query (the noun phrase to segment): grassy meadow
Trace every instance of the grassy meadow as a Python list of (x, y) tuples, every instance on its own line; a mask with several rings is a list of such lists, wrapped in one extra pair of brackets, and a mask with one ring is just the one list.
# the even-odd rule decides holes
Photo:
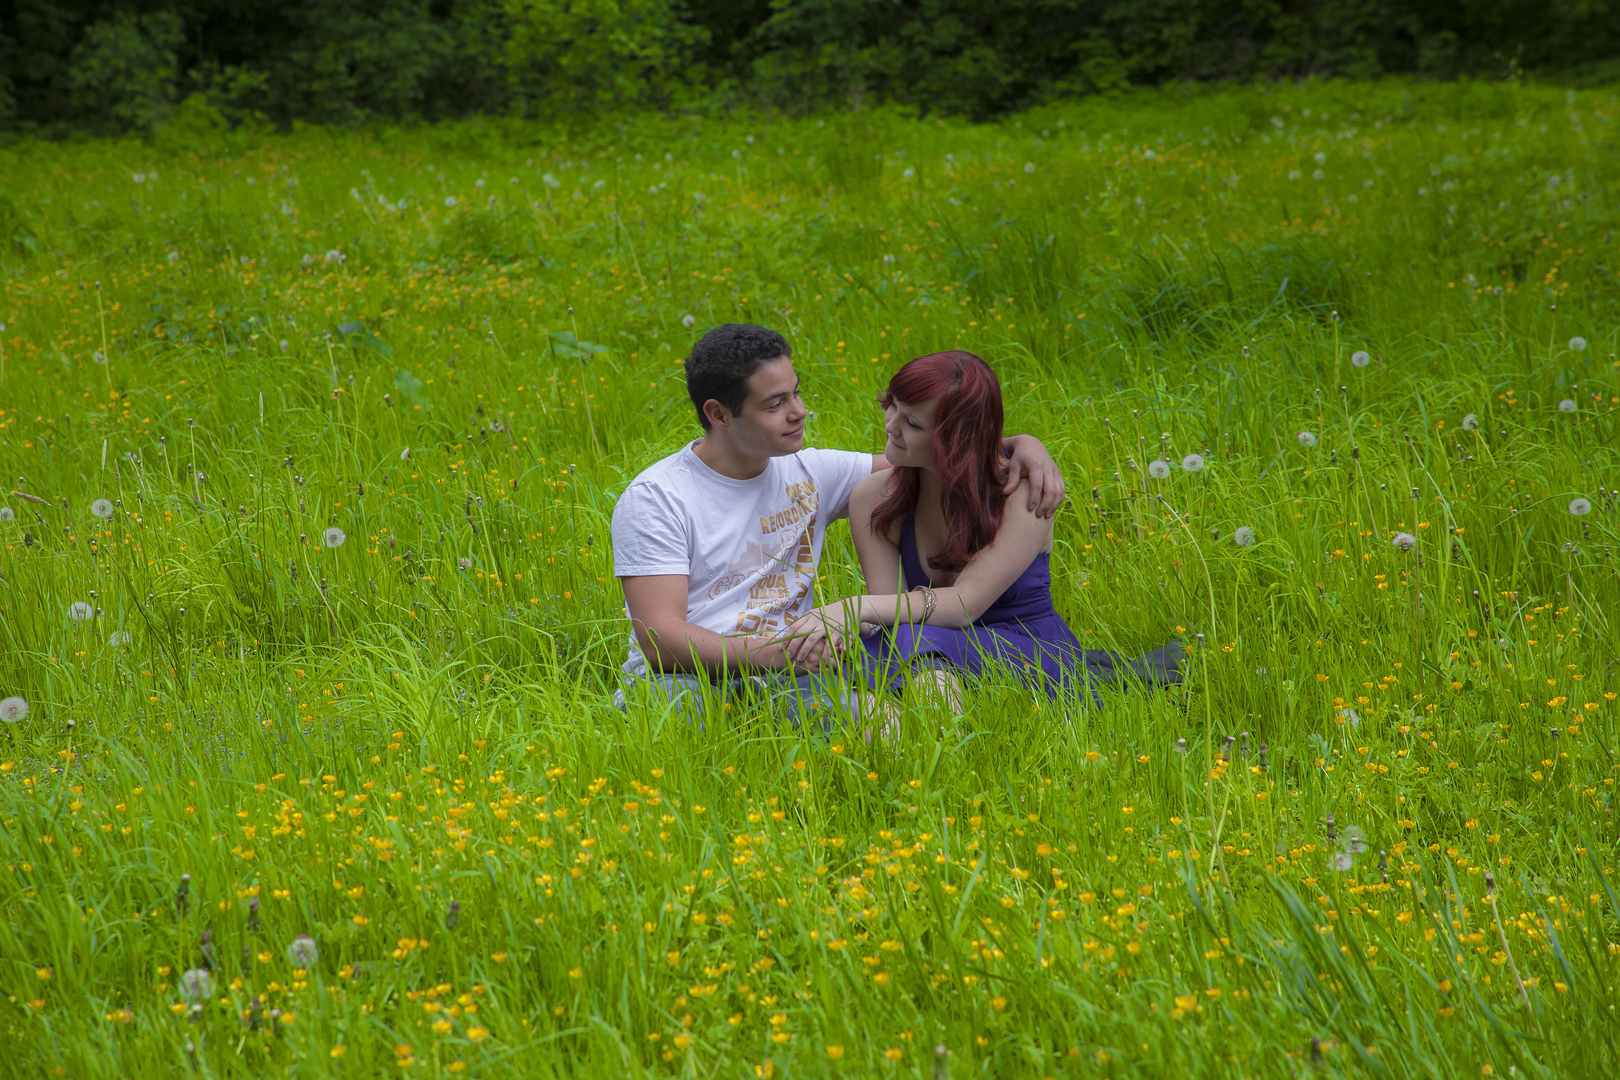
[[(0, 146), (0, 869), (0, 1074), (33, 1077), (257, 1076), (1600, 1077), (1620, 1071), (1620, 838), (1612, 811), (1619, 739), (1620, 92), (1492, 84), (1328, 84), (1087, 99), (981, 126), (877, 111), (819, 119), (642, 117), (572, 131), (493, 121), (410, 129), (219, 134)], [(957, 717), (906, 705), (898, 739), (793, 732), (758, 702), (714, 711), (700, 730), (669, 714), (611, 705), (627, 637), (607, 527), (616, 495), (638, 471), (697, 434), (678, 365), (705, 326), (742, 319), (784, 331), (811, 403), (813, 445), (879, 450), (878, 390), (903, 359), (949, 346), (980, 351), (1002, 376), (1010, 431), (1039, 435), (1069, 481), (1053, 561), (1057, 605), (1086, 642), (1138, 653), (1176, 636), (1201, 645), (1185, 688), (1108, 695), (1100, 710), (992, 679)], [(836, 528), (822, 566), (824, 598), (859, 588), (846, 527)]]

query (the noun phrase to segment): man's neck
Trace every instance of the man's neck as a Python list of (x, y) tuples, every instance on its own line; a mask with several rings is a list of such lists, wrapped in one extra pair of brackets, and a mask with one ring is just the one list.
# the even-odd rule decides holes
[(768, 466), (769, 456), (756, 457), (744, 452), (722, 434), (711, 431), (693, 445), (693, 450), (703, 463), (722, 476), (738, 480), (751, 480), (762, 474)]

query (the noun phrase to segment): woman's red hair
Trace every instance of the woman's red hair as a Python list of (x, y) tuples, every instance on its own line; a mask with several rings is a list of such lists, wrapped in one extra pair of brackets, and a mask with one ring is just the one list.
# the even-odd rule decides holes
[[(886, 409), (896, 402), (915, 406), (937, 397), (933, 437), (934, 457), (941, 480), (942, 509), (948, 530), (945, 548), (931, 558), (932, 567), (948, 573), (958, 572), (981, 550), (990, 544), (999, 530), (1005, 499), (1002, 489), (1009, 468), (1002, 448), (1003, 406), (999, 382), (986, 361), (967, 351), (948, 351), (917, 357), (904, 365), (893, 375), (881, 403)], [(920, 485), (920, 470), (914, 467), (895, 467), (889, 492), (873, 510), (871, 529), (884, 534), (893, 523), (915, 513)]]

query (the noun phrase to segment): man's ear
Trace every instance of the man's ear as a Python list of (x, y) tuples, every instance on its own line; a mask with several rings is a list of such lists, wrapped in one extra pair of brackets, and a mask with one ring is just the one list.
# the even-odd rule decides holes
[(703, 406), (703, 413), (712, 426), (724, 427), (728, 426), (732, 415), (717, 399), (711, 399), (706, 400)]

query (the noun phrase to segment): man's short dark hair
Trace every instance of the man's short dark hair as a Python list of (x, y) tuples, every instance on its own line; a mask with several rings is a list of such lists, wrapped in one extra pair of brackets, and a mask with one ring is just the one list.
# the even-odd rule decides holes
[(712, 426), (702, 410), (708, 400), (716, 400), (732, 414), (738, 413), (747, 399), (749, 378), (765, 363), (791, 355), (791, 349), (782, 335), (766, 328), (748, 324), (723, 324), (706, 332), (693, 347), (685, 363), (685, 375), (689, 395), (697, 411), (700, 424), (706, 432)]

